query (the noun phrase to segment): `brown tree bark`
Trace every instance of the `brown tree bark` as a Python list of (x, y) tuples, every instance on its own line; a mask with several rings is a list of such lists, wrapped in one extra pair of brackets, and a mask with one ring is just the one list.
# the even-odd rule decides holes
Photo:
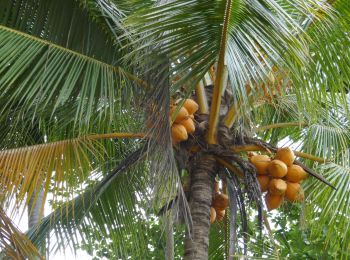
[(189, 199), (192, 222), (193, 223), (191, 233), (187, 232), (185, 242), (185, 251), (184, 260), (203, 260), (208, 259), (209, 236), (210, 220), (210, 210), (213, 192), (216, 169), (217, 168), (215, 158), (210, 155), (203, 155), (195, 161), (191, 171), (190, 200)]

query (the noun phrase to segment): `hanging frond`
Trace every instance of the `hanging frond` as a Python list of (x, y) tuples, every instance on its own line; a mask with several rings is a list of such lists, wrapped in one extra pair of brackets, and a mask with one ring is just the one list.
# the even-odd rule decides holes
[(71, 193), (88, 178), (92, 171), (99, 167), (96, 163), (105, 162), (110, 155), (105, 148), (106, 143), (100, 141), (104, 139), (121, 138), (143, 138), (144, 134), (116, 133), (108, 134), (90, 135), (72, 139), (20, 148), (0, 151), (0, 178), (1, 190), (8, 202), (15, 198), (17, 204), (22, 204), (25, 200), (25, 204), (28, 204), (31, 197), (36, 197), (38, 192), (37, 187), (42, 186), (45, 198), (49, 190), (53, 190), (53, 194), (54, 198), (63, 191), (66, 193)]
[[(135, 225), (137, 218), (144, 217), (137, 207), (138, 200), (147, 198), (147, 193), (145, 184), (147, 182), (144, 178), (148, 178), (145, 170), (147, 165), (140, 164), (140, 167), (132, 165), (138, 164), (144, 159), (147, 152), (147, 143), (128, 155), (108, 174), (100, 181), (93, 184), (71, 201), (66, 202), (45, 218), (35, 227), (27, 232), (27, 234), (33, 243), (37, 245), (43, 242), (48, 237), (48, 239), (56, 239), (60, 243), (51, 244), (53, 248), (49, 248), (50, 252), (54, 252), (59, 249), (64, 249), (68, 244), (74, 248), (81, 242), (78, 238), (77, 233), (84, 239), (101, 239), (102, 236), (107, 236), (114, 241), (113, 249), (123, 258), (127, 257), (130, 252), (127, 252), (128, 247), (122, 244), (130, 242), (124, 238), (126, 234), (130, 236), (134, 244), (132, 246), (133, 250), (137, 250), (146, 245), (141, 239), (139, 232), (143, 227)], [(95, 228), (97, 233), (91, 235), (91, 227)], [(128, 171), (128, 175), (122, 174)]]
[(24, 234), (19, 231), (17, 227), (13, 224), (11, 220), (6, 214), (2, 208), (0, 208), (0, 248), (3, 250), (0, 253), (0, 257), (3, 259), (7, 258), (10, 259), (44, 259), (40, 254), (36, 247), (32, 243)]

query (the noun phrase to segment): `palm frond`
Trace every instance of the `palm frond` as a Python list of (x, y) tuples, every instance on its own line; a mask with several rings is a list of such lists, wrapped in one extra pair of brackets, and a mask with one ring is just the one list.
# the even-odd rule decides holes
[(337, 191), (332, 191), (315, 183), (308, 183), (306, 191), (309, 193), (308, 198), (310, 202), (307, 209), (307, 218), (318, 220), (309, 224), (312, 231), (311, 235), (314, 237), (318, 237), (322, 232), (322, 227), (327, 228), (327, 232), (325, 234), (325, 242), (335, 251), (339, 251), (338, 259), (346, 259), (349, 257), (350, 243), (350, 229), (348, 216), (350, 215), (349, 208), (350, 194), (349, 196), (350, 177), (349, 155), (348, 151), (344, 156), (344, 165), (332, 163), (319, 167), (319, 170), (337, 187)]
[[(27, 234), (34, 244), (40, 244), (49, 236), (48, 240), (54, 235), (55, 239), (60, 242), (52, 245), (49, 252), (53, 252), (59, 249), (63, 249), (68, 245), (73, 247), (78, 245), (80, 241), (76, 238), (78, 232), (83, 239), (91, 238), (90, 227), (96, 228), (99, 232), (93, 235), (94, 239), (101, 239), (101, 236), (107, 236), (115, 242), (113, 249), (123, 257), (127, 256), (129, 252), (123, 252), (123, 244), (129, 241), (122, 239), (125, 234), (132, 235), (133, 247), (136, 250), (145, 245), (145, 241), (140, 241), (141, 236), (139, 236), (138, 231), (141, 227), (135, 228), (135, 219), (141, 215), (136, 206), (138, 197), (143, 199), (146, 194), (142, 194), (145, 190), (143, 177), (145, 179), (145, 166), (129, 168), (144, 158), (147, 151), (147, 144), (141, 147), (127, 156), (108, 174), (100, 181), (89, 187), (71, 201), (66, 202), (45, 218), (35, 227), (28, 231)], [(121, 175), (126, 171), (130, 171), (132, 175)]]
[[(245, 86), (246, 82), (251, 82), (265, 80), (273, 64), (288, 68), (292, 72), (299, 72), (299, 68), (310, 58), (306, 46), (308, 38), (302, 29), (301, 22), (307, 20), (310, 15), (317, 21), (323, 17), (333, 13), (328, 6), (315, 1), (295, 1), (291, 4), (284, 1), (246, 1), (232, 1), (230, 9), (232, 13), (229, 23), (226, 58), (232, 90), (235, 100), (240, 99), (247, 103), (247, 97)], [(146, 55), (153, 55), (147, 48), (151, 46), (156, 46), (156, 56), (166, 55), (173, 63), (170, 73), (182, 75), (182, 79), (174, 85), (174, 90), (183, 85), (191, 89), (217, 60), (222, 39), (223, 20), (225, 9), (226, 1), (207, 2), (203, 1), (186, 1), (180, 0), (139, 11), (127, 18), (131, 33), (135, 35), (136, 50), (130, 55), (139, 63)]]
[(336, 14), (332, 23), (327, 25), (323, 23), (316, 23), (309, 27), (308, 33), (313, 41), (310, 47), (310, 51), (313, 61), (310, 65), (311, 68), (305, 74), (305, 84), (312, 86), (311, 90), (308, 97), (304, 97), (310, 102), (315, 98), (318, 100), (329, 98), (333, 102), (330, 102), (328, 108), (333, 109), (337, 107), (337, 103), (342, 103), (340, 104), (348, 110), (348, 105), (346, 93), (349, 91), (350, 73), (349, 67), (350, 59), (348, 52), (338, 52), (345, 46), (349, 46), (350, 42), (348, 35), (350, 29), (349, 25), (350, 11), (349, 13), (350, 8), (347, 2), (348, 1), (340, 0), (334, 3)]
[[(32, 1), (5, 1), (0, 12), (0, 33), (1, 43), (0, 60), (2, 65), (0, 87), (1, 121), (12, 126), (11, 133), (26, 132), (20, 127), (15, 127), (23, 120), (29, 123), (38, 122), (39, 128), (50, 128), (57, 127), (63, 120), (65, 128), (88, 132), (92, 123), (103, 123), (107, 120), (111, 121), (116, 117), (122, 117), (121, 106), (125, 109), (130, 107), (130, 103), (137, 78), (120, 68), (122, 53), (116, 45), (110, 34), (106, 33), (107, 19), (102, 13), (100, 6), (105, 2), (83, 1), (74, 1), (66, 0), (60, 3), (53, 1), (30, 0)], [(115, 21), (123, 19), (122, 12), (113, 5)], [(81, 28), (81, 23), (86, 25)]]
[(29, 198), (37, 196), (38, 190), (36, 187), (41, 186), (45, 197), (50, 190), (52, 190), (54, 199), (63, 191), (67, 193), (71, 193), (88, 178), (92, 171), (99, 167), (96, 163), (105, 162), (110, 155), (107, 151), (106, 146), (110, 142), (100, 142), (104, 139), (121, 138), (142, 138), (144, 134), (115, 133), (113, 134), (91, 135), (60, 141), (13, 149), (0, 151), (0, 181), (3, 193), (8, 201), (15, 200), (16, 204), (29, 203)]
[(6, 214), (2, 208), (0, 210), (0, 247), (3, 251), (0, 254), (2, 259), (8, 258), (9, 259), (44, 259), (40, 254), (38, 250), (24, 234), (19, 231), (17, 227), (13, 224), (11, 220)]
[[(89, 124), (93, 113), (97, 113), (101, 119), (107, 115), (111, 116), (115, 109), (115, 101), (120, 93), (116, 91), (117, 82), (128, 82), (121, 69), (101, 62), (93, 58), (79, 54), (70, 50), (9, 28), (0, 26), (0, 35), (2, 39), (0, 57), (2, 64), (0, 88), (3, 94), (0, 100), (2, 107), (1, 111), (2, 117), (11, 118), (12, 123), (28, 117), (27, 112), (33, 118), (42, 116), (43, 113), (53, 116), (57, 108), (70, 102), (72, 111), (68, 114), (71, 118), (64, 118), (80, 126)], [(128, 86), (126, 84), (119, 85), (122, 89)], [(72, 101), (77, 104), (72, 106)]]
[[(17, 1), (3, 0), (0, 12), (0, 24), (4, 26), (39, 38), (46, 41), (74, 51), (86, 56), (92, 57), (105, 63), (115, 66), (118, 58), (118, 49), (113, 46), (113, 41), (112, 36), (106, 21), (107, 16), (103, 15), (99, 6), (105, 4), (103, 0), (98, 1), (84, 0), (78, 1), (64, 0), (59, 3), (55, 1), (31, 0), (27, 1), (21, 0)], [(114, 10), (113, 14), (120, 20), (124, 17), (122, 10), (119, 10), (116, 5), (110, 4), (110, 9)]]

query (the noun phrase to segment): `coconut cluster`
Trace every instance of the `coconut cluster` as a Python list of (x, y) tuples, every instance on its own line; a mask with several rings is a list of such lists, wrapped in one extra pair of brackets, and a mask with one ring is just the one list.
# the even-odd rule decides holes
[(190, 99), (186, 99), (183, 104), (183, 106), (178, 110), (177, 106), (172, 106), (170, 109), (170, 115), (171, 119), (176, 113), (176, 116), (171, 128), (172, 138), (173, 144), (176, 144), (180, 142), (184, 141), (188, 139), (188, 134), (195, 132), (194, 115), (194, 113), (198, 110), (199, 106), (198, 105), (194, 100)]
[(285, 199), (291, 202), (299, 202), (304, 200), (304, 192), (300, 184), (308, 175), (303, 168), (298, 165), (294, 164), (295, 156), (293, 151), (288, 147), (279, 149), (273, 159), (266, 155), (254, 155), (249, 158), (250, 162), (255, 166), (258, 174), (257, 177), (262, 192), (266, 192), (265, 199), (266, 205), (269, 211), (277, 208), (282, 204)]
[(216, 221), (220, 221), (224, 218), (226, 210), (226, 209), (229, 205), (229, 203), (228, 196), (225, 194), (220, 192), (219, 187), (219, 182), (215, 182), (214, 191), (215, 193), (213, 197), (211, 206), (210, 215), (210, 223), (214, 223)]

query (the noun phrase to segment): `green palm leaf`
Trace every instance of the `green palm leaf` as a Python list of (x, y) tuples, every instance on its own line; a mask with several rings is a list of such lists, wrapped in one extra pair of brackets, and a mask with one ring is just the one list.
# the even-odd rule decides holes
[[(338, 250), (342, 253), (339, 254), (339, 259), (346, 259), (349, 257), (350, 243), (349, 236), (350, 238), (349, 215), (349, 203), (350, 199), (349, 190), (350, 181), (349, 160), (345, 158), (346, 162), (344, 166), (332, 163), (323, 166), (318, 169), (337, 187), (337, 190), (332, 192), (316, 183), (309, 183), (308, 188), (310, 202), (307, 209), (307, 217), (311, 219), (317, 219), (317, 223), (310, 223), (310, 227), (312, 230), (312, 236), (317, 237), (325, 231), (321, 228), (327, 228), (325, 235), (325, 240), (333, 250)], [(344, 155), (348, 157), (348, 152)]]
[[(90, 126), (92, 117), (97, 118), (99, 123), (107, 119), (111, 121), (115, 116), (120, 115), (120, 103), (127, 109), (134, 84), (130, 78), (137, 79), (123, 70), (120, 66), (122, 52), (114, 44), (111, 35), (105, 33), (107, 24), (102, 16), (101, 10), (90, 1), (80, 7), (77, 1), (64, 1), (60, 3), (53, 1), (25, 1), (25, 4), (6, 0), (0, 13), (0, 25), (1, 49), (0, 53), (1, 69), (0, 91), (3, 93), (0, 98), (2, 121), (11, 116), (13, 126), (25, 118), (29, 120), (39, 120), (40, 125), (52, 124), (60, 120), (82, 131)], [(119, 20), (122, 16), (121, 12), (114, 11), (113, 15), (118, 15)], [(121, 100), (121, 95), (128, 95), (129, 99)], [(81, 28), (79, 24), (88, 25)], [(34, 15), (29, 14), (35, 9)], [(13, 129), (14, 133), (20, 129)]]
[(111, 66), (94, 59), (39, 39), (5, 27), (0, 26), (0, 35), (2, 39), (0, 57), (2, 61), (0, 88), (3, 94), (0, 100), (3, 116), (8, 115), (8, 111), (16, 109), (15, 119), (20, 120), (21, 117), (26, 117), (28, 112), (34, 116), (40, 117), (43, 112), (53, 115), (58, 107), (72, 101), (76, 103), (75, 110), (70, 113), (70, 121), (82, 126), (89, 125), (92, 114), (98, 112), (101, 119), (107, 115), (111, 116), (114, 112), (117, 97), (116, 82), (126, 82), (123, 72), (120, 68)]
[[(66, 202), (49, 215), (42, 220), (38, 226), (28, 231), (27, 234), (34, 244), (39, 245), (44, 241), (49, 234), (54, 235), (60, 243), (54, 244), (50, 251), (55, 251), (58, 249), (63, 249), (68, 245), (75, 247), (81, 242), (77, 238), (77, 232), (83, 236), (83, 239), (91, 239), (90, 228), (92, 226), (99, 231), (91, 236), (95, 238), (103, 236), (107, 236), (113, 240), (113, 249), (123, 258), (132, 252), (125, 252), (123, 244), (129, 241), (123, 238), (126, 234), (132, 236), (131, 241), (135, 241), (133, 247), (134, 253), (145, 245), (145, 241), (140, 241), (141, 236), (137, 234), (141, 228), (136, 226), (136, 217), (140, 217), (137, 207), (137, 194), (143, 197), (148, 195), (144, 187), (145, 181), (141, 178), (146, 178), (145, 171), (145, 165), (136, 166), (128, 170), (128, 168), (143, 159), (147, 150), (147, 144), (143, 146), (128, 156), (112, 171), (98, 182), (89, 187), (71, 201)], [(129, 171), (128, 175), (121, 175), (124, 171)], [(50, 233), (54, 230), (54, 234)]]
[[(299, 69), (310, 58), (306, 45), (308, 40), (301, 27), (301, 21), (307, 20), (307, 15), (312, 15), (317, 22), (323, 12), (332, 13), (328, 6), (317, 4), (313, 1), (294, 1), (292, 5), (284, 1), (271, 1), (232, 1), (230, 8), (232, 12), (228, 31), (226, 59), (232, 91), (236, 99), (241, 99), (247, 102), (245, 84), (249, 82), (264, 80), (274, 63), (286, 68), (296, 75), (300, 75)], [(163, 55), (171, 59), (174, 64), (170, 71), (183, 76), (183, 80), (179, 81), (174, 87), (176, 88), (182, 84), (193, 88), (198, 81), (217, 60), (220, 50), (220, 44), (222, 40), (222, 26), (226, 1), (186, 1), (181, 0), (142, 10), (127, 18), (127, 24), (130, 24), (130, 32), (137, 36), (134, 42), (137, 47), (132, 56), (139, 62), (143, 59), (144, 55), (138, 55), (139, 51), (145, 50), (151, 46), (157, 46), (155, 51), (158, 58)], [(296, 87), (306, 93), (305, 84), (302, 89), (297, 83)], [(144, 51), (145, 55), (153, 55), (148, 51)], [(311, 6), (316, 7), (312, 12)]]

